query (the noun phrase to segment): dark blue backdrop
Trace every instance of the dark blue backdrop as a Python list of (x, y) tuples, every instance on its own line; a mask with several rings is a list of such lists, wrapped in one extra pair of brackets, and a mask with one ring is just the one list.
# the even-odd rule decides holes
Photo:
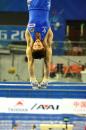
[(14, 11), (19, 12), (26, 11), (27, 10), (26, 1), (27, 0), (11, 0), (13, 1), (9, 0), (0, 0), (0, 11)]
[[(52, 8), (56, 9), (58, 13), (59, 9), (61, 9), (61, 7), (64, 11), (66, 20), (67, 19), (86, 19), (86, 0), (52, 0)], [(0, 11), (18, 11), (22, 12), (23, 11), (27, 11), (26, 0), (11, 0), (13, 1), (7, 0), (0, 0)]]

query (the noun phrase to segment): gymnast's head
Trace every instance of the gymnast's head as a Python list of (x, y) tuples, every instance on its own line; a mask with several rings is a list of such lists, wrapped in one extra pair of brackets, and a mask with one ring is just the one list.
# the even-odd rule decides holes
[(42, 42), (41, 39), (41, 35), (38, 31), (35, 36), (35, 40), (36, 39), (34, 43), (33, 42), (32, 51), (32, 55), (34, 59), (40, 59), (45, 57), (46, 56), (46, 52)]

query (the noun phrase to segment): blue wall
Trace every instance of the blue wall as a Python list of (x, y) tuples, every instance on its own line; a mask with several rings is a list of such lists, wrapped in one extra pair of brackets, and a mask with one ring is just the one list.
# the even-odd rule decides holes
[(11, 0), (13, 1), (5, 0), (0, 0), (0, 11), (11, 11), (16, 12), (14, 11), (19, 12), (26, 11), (27, 10), (26, 1), (27, 0)]
[[(59, 16), (59, 11), (64, 10), (64, 14), (66, 19), (85, 19), (86, 21), (86, 0), (75, 0), (69, 1), (71, 0), (64, 0), (66, 1), (62, 0), (52, 0), (52, 6), (51, 11), (52, 9), (56, 10), (56, 11)], [(0, 11), (16, 11), (16, 12), (18, 11), (23, 12), (27, 11), (27, 9), (26, 0), (11, 0), (13, 1), (5, 0), (0, 0)]]

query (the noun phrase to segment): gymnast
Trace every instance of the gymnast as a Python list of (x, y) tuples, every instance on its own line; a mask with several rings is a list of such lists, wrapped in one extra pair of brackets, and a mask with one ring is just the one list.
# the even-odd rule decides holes
[[(28, 9), (29, 15), (29, 19), (25, 34), (26, 42), (27, 42), (26, 55), (28, 59), (28, 66), (30, 77), (30, 81), (35, 88), (35, 86), (38, 87), (42, 87), (47, 86), (48, 82), (49, 70), (49, 66), (51, 62), (52, 52), (52, 47), (53, 33), (50, 26), (49, 17), (49, 13), (51, 4), (51, 0), (27, 0)], [(34, 70), (35, 70), (34, 65), (34, 59), (42, 59), (40, 58), (44, 58), (44, 68), (43, 77), (41, 83), (38, 82), (36, 78)]]

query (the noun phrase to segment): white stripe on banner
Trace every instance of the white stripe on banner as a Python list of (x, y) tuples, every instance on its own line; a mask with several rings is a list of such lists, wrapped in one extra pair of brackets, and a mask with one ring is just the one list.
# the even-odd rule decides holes
[(27, 98), (29, 99), (25, 98), (0, 98), (0, 113), (20, 113), (35, 114), (86, 114), (86, 99), (47, 99), (43, 98), (45, 99), (33, 98)]

